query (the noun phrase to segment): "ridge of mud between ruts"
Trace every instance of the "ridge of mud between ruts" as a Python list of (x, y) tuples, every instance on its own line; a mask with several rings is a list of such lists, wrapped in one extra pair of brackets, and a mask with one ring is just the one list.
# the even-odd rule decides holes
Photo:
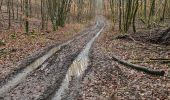
[[(83, 35), (79, 36), (79, 38), (75, 38), (68, 43), (69, 44), (64, 45), (57, 51), (48, 59), (34, 71), (33, 71), (27, 75), (25, 79), (23, 80), (13, 88), (11, 88), (9, 89), (11, 90), (4, 94), (3, 95), (2, 99), (7, 100), (16, 99), (18, 100), (43, 99), (47, 97), (54, 91), (59, 88), (60, 85), (69, 67), (72, 63), (73, 61), (90, 39), (96, 35), (97, 31), (99, 31), (102, 27), (102, 25), (100, 25), (100, 19), (95, 26), (89, 28), (82, 32)], [(25, 64), (25, 67), (30, 64), (38, 58), (42, 56), (52, 48), (56, 47), (56, 44), (47, 49), (41, 54), (38, 55), (38, 57), (33, 58), (25, 63), (20, 66), (22, 66)], [(12, 79), (12, 75), (10, 76), (9, 76), (8, 80), (3, 81), (2, 80), (0, 84), (2, 89), (4, 84), (9, 82), (7, 81), (11, 79)], [(18, 73), (22, 72), (23, 67), (20, 71), (16, 71), (15, 75)]]

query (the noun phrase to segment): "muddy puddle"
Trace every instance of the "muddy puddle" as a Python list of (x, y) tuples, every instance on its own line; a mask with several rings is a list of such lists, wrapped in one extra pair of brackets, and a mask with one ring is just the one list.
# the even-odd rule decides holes
[[(77, 37), (62, 44), (53, 48), (46, 53), (46, 54), (39, 58), (29, 65), (22, 71), (15, 76), (4, 85), (5, 86), (0, 87), (0, 97), (4, 97), (2, 96), (6, 94), (5, 93), (9, 92), (10, 90), (16, 86), (26, 78), (28, 74), (29, 74), (33, 71), (37, 69), (41, 64), (42, 66), (43, 67), (39, 69), (43, 70), (45, 68), (48, 63), (46, 63), (44, 62), (48, 59), (54, 54), (58, 51), (64, 46), (67, 45), (73, 41), (73, 40), (81, 38), (83, 36), (84, 36), (89, 33), (89, 30), (87, 31), (81, 35)], [(96, 25), (91, 28), (90, 30), (92, 30), (96, 28), (98, 24), (97, 22)]]
[[(20, 72), (11, 79), (4, 85), (0, 87), (0, 97), (2, 97), (8, 92), (12, 89), (14, 88), (20, 83), (24, 80), (26, 79), (27, 75), (28, 75), (32, 72), (38, 68), (42, 65), (43, 66), (39, 69), (43, 70), (47, 65), (49, 63), (45, 61), (48, 59), (58, 51), (64, 46), (68, 45), (70, 43), (76, 39), (79, 39), (87, 34), (92, 30), (94, 30), (98, 25), (98, 21), (95, 26), (94, 26), (90, 29), (84, 32), (83, 33), (82, 35), (78, 36), (75, 38), (64, 43), (49, 50), (46, 54), (39, 58), (34, 61), (34, 62), (27, 66)], [(84, 58), (86, 55), (86, 53), (81, 52), (83, 53), (79, 56), (84, 56), (82, 57), (78, 57), (78, 59), (82, 59), (78, 61), (82, 63), (80, 63), (83, 67), (78, 69), (78, 67), (72, 67), (72, 70), (71, 69), (69, 73), (66, 77), (68, 78), (65, 79), (66, 81), (70, 79), (70, 76), (74, 76), (78, 74), (73, 75), (73, 73), (76, 73), (72, 71), (74, 70), (79, 70), (78, 72), (79, 74), (83, 72), (82, 71), (86, 69), (83, 69), (84, 67), (85, 64), (88, 63), (88, 58), (85, 58), (83, 61), (82, 58)], [(84, 52), (89, 51), (90, 47), (92, 43), (88, 43), (87, 47), (89, 44), (89, 49), (86, 49), (86, 47)], [(97, 35), (90, 41), (93, 42), (96, 37), (97, 37)], [(79, 63), (75, 63), (74, 66), (78, 66), (80, 65), (75, 65)], [(98, 34), (99, 36), (99, 33)]]
[(71, 82), (72, 77), (76, 77), (77, 78), (81, 77), (85, 70), (87, 69), (89, 60), (89, 52), (92, 45), (95, 40), (100, 34), (102, 31), (104, 27), (101, 29), (100, 30), (89, 42), (88, 42), (83, 50), (73, 62), (69, 69), (68, 70), (64, 80), (63, 81), (60, 87), (55, 93), (52, 98), (52, 100), (61, 100), (63, 93), (64, 95), (65, 90), (67, 90), (69, 85), (70, 80)]
[(52, 56), (53, 54), (60, 50), (60, 48), (64, 45), (61, 45), (53, 48), (43, 56), (38, 59), (26, 67), (22, 72), (18, 74), (13, 78), (6, 84), (0, 88), (0, 96), (1, 96), (13, 88), (17, 85), (23, 80), (25, 79), (27, 75), (36, 69), (45, 62), (45, 60)]

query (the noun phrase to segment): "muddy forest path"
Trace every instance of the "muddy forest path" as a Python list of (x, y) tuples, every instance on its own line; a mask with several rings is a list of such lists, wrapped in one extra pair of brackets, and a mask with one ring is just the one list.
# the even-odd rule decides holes
[(4, 80), (0, 80), (0, 100), (41, 100), (43, 99), (48, 100), (46, 99), (55, 100), (60, 100), (61, 96), (68, 87), (69, 83), (73, 76), (77, 77), (81, 77), (81, 76), (84, 72), (88, 66), (89, 58), (88, 59), (90, 48), (91, 50), (91, 46), (95, 40), (102, 32), (105, 26), (104, 20), (102, 17), (98, 17), (95, 24), (82, 31), (81, 34), (68, 41), (65, 43), (58, 45), (54, 45), (50, 47), (41, 54), (42, 53), (28, 60), (31, 60), (24, 63), (23, 65), (23, 63), (19, 66), (25, 66), (14, 73), (12, 73), (9, 77)]

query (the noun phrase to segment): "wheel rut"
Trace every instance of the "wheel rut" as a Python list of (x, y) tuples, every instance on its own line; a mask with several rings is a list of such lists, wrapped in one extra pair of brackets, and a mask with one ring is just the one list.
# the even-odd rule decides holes
[[(60, 87), (67, 74), (69, 70), (69, 68), (73, 62), (73, 61), (77, 59), (77, 56), (79, 59), (79, 54), (81, 55), (82, 51), (87, 49), (88, 43), (90, 46), (101, 32), (102, 31), (104, 26), (100, 20), (97, 20), (97, 24), (91, 27), (87, 30), (83, 32), (82, 31), (82, 35), (78, 36), (71, 40), (65, 43), (51, 49), (44, 55), (36, 60), (28, 66), (22, 71), (16, 75), (4, 85), (0, 87), (0, 97), (4, 100), (14, 100), (12, 99), (19, 100), (31, 100), (46, 99), (52, 97)], [(91, 46), (88, 48), (89, 50)], [(90, 41), (91, 43), (88, 42)]]

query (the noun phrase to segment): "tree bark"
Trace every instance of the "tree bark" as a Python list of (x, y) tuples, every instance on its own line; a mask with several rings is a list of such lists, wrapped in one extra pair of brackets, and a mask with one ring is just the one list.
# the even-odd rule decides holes
[(121, 8), (122, 2), (121, 1), (123, 0), (119, 0), (119, 31), (122, 31), (122, 9)]
[(8, 0), (7, 5), (7, 7), (8, 11), (7, 9), (8, 13), (8, 29), (12, 28), (11, 27), (11, 2), (12, 1)]
[(136, 33), (136, 29), (135, 22), (136, 16), (138, 9), (138, 4), (139, 6), (138, 0), (136, 0), (136, 6), (134, 7), (136, 7), (134, 12), (133, 19), (133, 32)]
[(28, 22), (29, 14), (29, 4), (28, 0), (25, 0), (25, 17), (26, 15), (25, 22), (25, 30), (27, 34), (29, 31), (29, 20)]
[(167, 4), (167, 0), (165, 0), (164, 5), (162, 16), (160, 20), (160, 21), (164, 21), (165, 17), (165, 13)]
[(2, 9), (3, 0), (1, 0), (0, 5), (0, 13)]

